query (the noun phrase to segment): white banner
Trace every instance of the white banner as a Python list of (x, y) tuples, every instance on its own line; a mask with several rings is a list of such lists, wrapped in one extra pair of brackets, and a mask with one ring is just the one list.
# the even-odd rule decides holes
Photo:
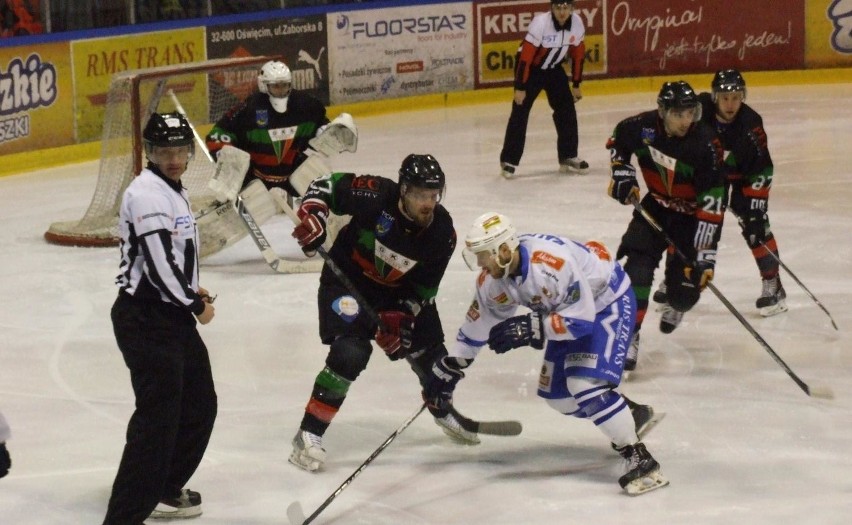
[(328, 36), (330, 51), (330, 96), (332, 104), (337, 104), (426, 94), (469, 90), (473, 88), (472, 49), (473, 45), (472, 8), (471, 3), (452, 3), (333, 13), (328, 14)]

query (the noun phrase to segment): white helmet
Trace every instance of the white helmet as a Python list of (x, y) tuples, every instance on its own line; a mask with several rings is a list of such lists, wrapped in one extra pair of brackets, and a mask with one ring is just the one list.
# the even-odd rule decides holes
[(292, 84), (292, 75), (290, 69), (283, 62), (277, 61), (267, 61), (261, 68), (258, 74), (257, 81), (259, 92), (269, 95), (270, 102), (276, 112), (281, 113), (286, 112), (289, 95), (289, 89), (286, 97), (273, 96), (268, 89), (269, 84), (287, 83)]
[[(499, 248), (504, 243), (513, 251), (519, 246), (516, 230), (509, 218), (502, 214), (494, 212), (490, 212), (477, 217), (465, 238), (465, 247), (462, 253), (463, 257), (469, 268), (477, 270), (477, 253), (487, 251), (493, 256), (497, 256)], [(497, 257), (497, 265), (504, 269), (512, 260), (503, 265)]]

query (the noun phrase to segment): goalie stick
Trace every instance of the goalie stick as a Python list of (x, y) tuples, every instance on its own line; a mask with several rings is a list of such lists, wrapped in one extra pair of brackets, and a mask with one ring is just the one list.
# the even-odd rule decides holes
[[(788, 375), (808, 396), (826, 399), (834, 399), (834, 393), (828, 386), (811, 387), (800, 378), (782, 359), (734, 306), (716, 287), (712, 282), (708, 281), (706, 285), (757, 341), (763, 348)], [(694, 266), (694, 261), (690, 260), (668, 235), (660, 224), (644, 208), (636, 198), (630, 202), (637, 211), (653, 229), (657, 231), (674, 250), (677, 255), (687, 264)]]
[(310, 523), (344, 490), (361, 472), (425, 410), (426, 405), (424, 404), (385, 440), (352, 474), (310, 515), (306, 518), (300, 503), (296, 500), (287, 507), (287, 515), (291, 525), (306, 525)]
[[(512, 420), (498, 421), (478, 421), (470, 419), (462, 415), (451, 405), (450, 410), (466, 431), (491, 435), (512, 436), (520, 434), (522, 430), (522, 426), (520, 422)], [(342, 270), (324, 247), (320, 246), (316, 250), (329, 268), (348, 290), (365, 312), (379, 327), (383, 327), (384, 324), (378, 314), (360, 293), (354, 284)], [(273, 192), (273, 198), (297, 226), (301, 221), (293, 208), (279, 195)]]

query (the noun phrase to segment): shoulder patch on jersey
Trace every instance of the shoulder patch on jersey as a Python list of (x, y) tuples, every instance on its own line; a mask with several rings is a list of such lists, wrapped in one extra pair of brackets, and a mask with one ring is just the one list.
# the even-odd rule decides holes
[(612, 259), (611, 255), (607, 247), (600, 242), (595, 240), (591, 240), (585, 243), (585, 245), (589, 250), (589, 251), (600, 259), (606, 261), (611, 261)]
[(479, 304), (477, 300), (473, 300), (466, 314), (466, 318), (470, 321), (473, 322), (477, 321), (480, 317), (480, 313)]
[(268, 110), (264, 109), (257, 109), (255, 112), (255, 120), (256, 124), (260, 127), (265, 127), (269, 124), (269, 119)]
[(508, 296), (504, 291), (503, 293), (501, 293), (497, 296), (492, 298), (492, 300), (499, 304), (507, 304), (510, 302), (510, 298)]
[(553, 268), (559, 271), (565, 265), (565, 260), (555, 256), (547, 252), (538, 250), (540, 251), (534, 251), (530, 260), (532, 264), (544, 264)]
[(553, 312), (549, 317), (552, 330), (557, 334), (567, 334), (568, 330), (563, 317)]

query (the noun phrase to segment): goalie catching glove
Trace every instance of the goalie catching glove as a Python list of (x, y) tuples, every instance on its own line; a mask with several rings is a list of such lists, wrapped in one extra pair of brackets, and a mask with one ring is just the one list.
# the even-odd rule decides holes
[(435, 362), (427, 379), (422, 393), (423, 399), (432, 415), (438, 418), (445, 417), (449, 411), (454, 390), (457, 384), (465, 375), (462, 369), (469, 366), (470, 362), (465, 359), (445, 356)]
[(297, 211), (297, 215), (301, 221), (294, 229), (292, 235), (297, 241), (305, 254), (310, 257), (314, 255), (319, 247), (325, 242), (327, 235), (326, 228), (326, 224), (329, 214), (329, 210), (326, 204), (321, 201), (312, 199), (303, 202)]
[(488, 340), (489, 347), (497, 353), (504, 353), (512, 349), (526, 346), (530, 346), (536, 349), (543, 349), (545, 338), (543, 320), (540, 313), (532, 312), (528, 314), (512, 317), (501, 322), (491, 328)]
[(612, 165), (611, 169), (612, 173), (608, 193), (612, 198), (623, 204), (627, 204), (635, 201), (638, 202), (640, 197), (640, 191), (638, 182), (637, 182), (635, 169), (630, 164), (624, 164), (619, 162)]
[(700, 290), (704, 289), (709, 281), (713, 280), (716, 257), (716, 250), (702, 250), (698, 252), (698, 256), (694, 266), (688, 266), (684, 268), (685, 277), (695, 286)]

